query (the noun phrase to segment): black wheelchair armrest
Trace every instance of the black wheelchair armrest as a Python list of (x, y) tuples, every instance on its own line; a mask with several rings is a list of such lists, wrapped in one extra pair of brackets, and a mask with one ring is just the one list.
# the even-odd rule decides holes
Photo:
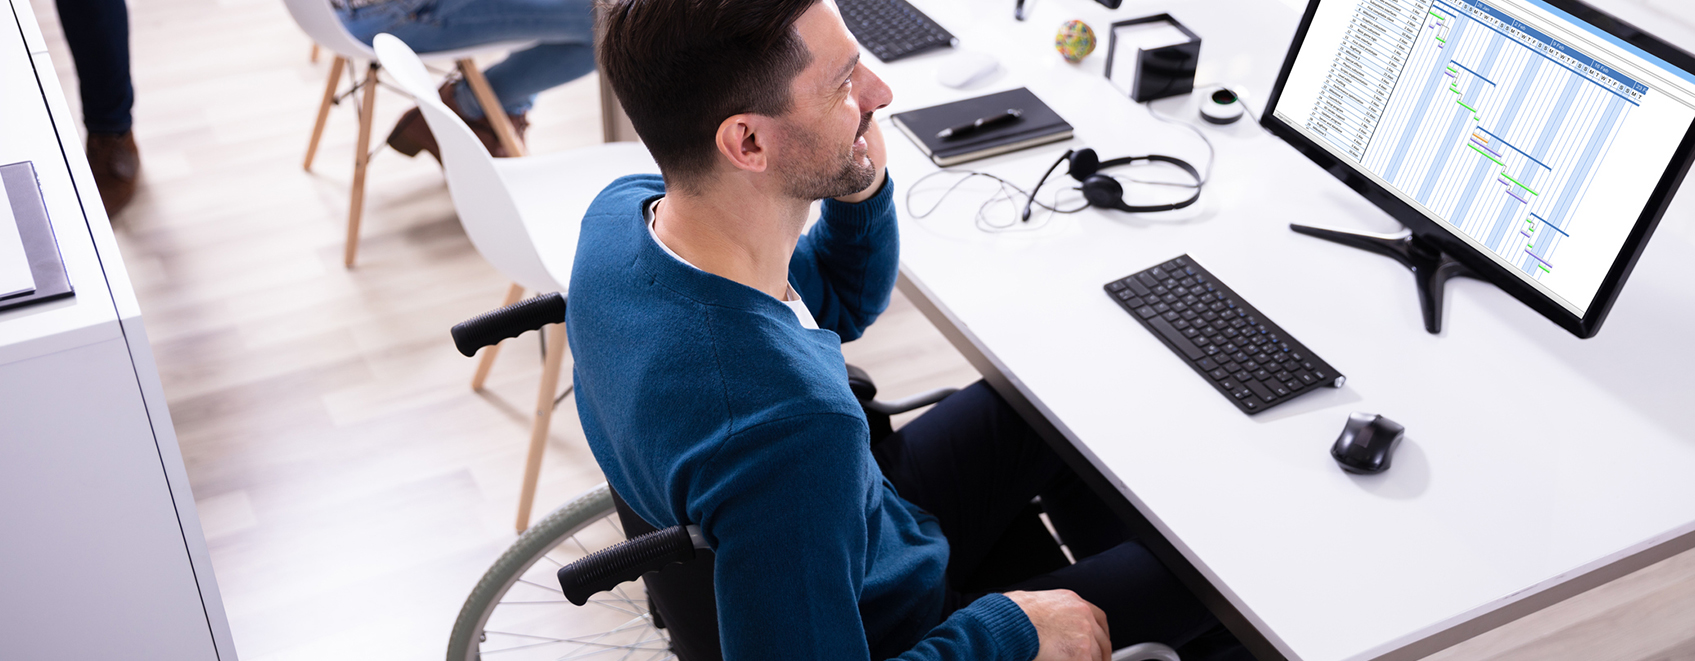
[(695, 558), (696, 549), (708, 548), (698, 526), (673, 526), (648, 533), (595, 552), (558, 570), (557, 576), (565, 596), (572, 604), (583, 606), (593, 595), (610, 590), (623, 583), (636, 580), (645, 574), (658, 571), (669, 565), (686, 562)]
[(957, 388), (943, 388), (933, 390), (903, 399), (891, 401), (871, 400), (862, 402), (863, 407), (867, 410), (886, 415), (895, 415), (937, 403), (956, 392)]
[(537, 330), (549, 324), (565, 322), (566, 298), (554, 291), (482, 314), (453, 326), (451, 333), (456, 347), (463, 355), (470, 357), (483, 347), (493, 345), (531, 330)]

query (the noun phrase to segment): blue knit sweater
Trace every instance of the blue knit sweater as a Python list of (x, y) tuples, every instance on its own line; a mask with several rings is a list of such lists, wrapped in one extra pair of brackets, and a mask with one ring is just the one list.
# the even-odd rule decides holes
[(948, 545), (933, 517), (899, 496), (881, 474), (869, 450), (867, 420), (848, 387), (840, 342), (855, 339), (887, 306), (898, 268), (898, 235), (891, 182), (859, 205), (825, 201), (821, 220), (799, 242), (790, 264), (790, 280), (821, 328), (805, 330), (789, 307), (763, 292), (693, 268), (666, 254), (647, 231), (643, 208), (665, 191), (657, 175), (620, 178), (598, 196), (585, 216), (571, 281), (567, 319), (580, 417), (591, 448), (612, 486), (647, 521), (662, 528), (684, 522), (697, 523), (716, 554), (715, 579), (722, 646), (727, 660), (866, 659), (1030, 661), (1038, 650), (1037, 632), (1019, 608), (1002, 595), (988, 595), (942, 620)]

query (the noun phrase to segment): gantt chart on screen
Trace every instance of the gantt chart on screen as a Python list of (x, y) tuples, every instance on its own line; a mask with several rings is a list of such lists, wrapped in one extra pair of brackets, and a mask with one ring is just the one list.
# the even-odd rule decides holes
[(1695, 115), (1695, 82), (1646, 55), (1534, 2), (1503, 0), (1327, 0), (1321, 4), (1276, 112), (1336, 154), (1378, 178), (1386, 186), (1580, 315), (1589, 303)]

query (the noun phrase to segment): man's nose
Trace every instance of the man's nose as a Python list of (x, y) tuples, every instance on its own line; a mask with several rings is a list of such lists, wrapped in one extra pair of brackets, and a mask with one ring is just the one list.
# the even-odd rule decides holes
[(859, 88), (862, 92), (859, 105), (866, 113), (881, 109), (889, 105), (892, 100), (892, 89), (878, 76), (868, 68), (865, 72), (867, 77), (866, 84)]

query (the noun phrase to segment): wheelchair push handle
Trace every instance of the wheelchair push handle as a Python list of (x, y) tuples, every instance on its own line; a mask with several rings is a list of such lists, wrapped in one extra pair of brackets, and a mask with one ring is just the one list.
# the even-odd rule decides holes
[(453, 326), (451, 332), (456, 348), (467, 357), (474, 356), (480, 348), (496, 344), (505, 339), (516, 337), (527, 331), (539, 329), (549, 324), (564, 323), (567, 302), (561, 293), (553, 292), (532, 298), (482, 314)]
[(646, 573), (659, 571), (669, 565), (686, 562), (695, 558), (697, 548), (705, 548), (705, 543), (697, 525), (672, 527), (648, 533), (593, 553), (558, 570), (557, 576), (565, 596), (572, 604), (583, 606), (593, 594), (610, 590), (623, 583), (635, 580)]

